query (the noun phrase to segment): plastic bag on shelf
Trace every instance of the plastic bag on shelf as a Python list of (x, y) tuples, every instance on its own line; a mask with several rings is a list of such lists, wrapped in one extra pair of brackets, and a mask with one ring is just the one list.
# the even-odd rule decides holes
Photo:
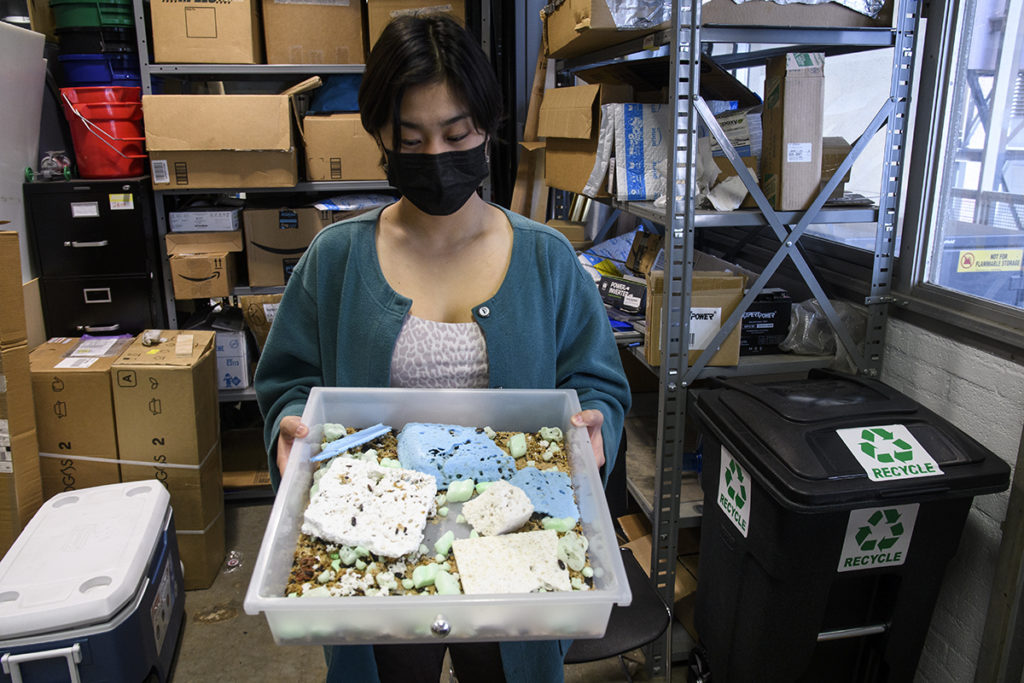
[[(779, 345), (780, 350), (802, 355), (836, 355), (836, 365), (852, 371), (856, 367), (843, 345), (837, 341), (836, 335), (819, 302), (811, 299), (792, 305), (790, 329), (787, 336)], [(830, 300), (831, 304), (856, 345), (861, 348), (866, 334), (867, 314), (862, 308), (848, 302), (837, 300)]]

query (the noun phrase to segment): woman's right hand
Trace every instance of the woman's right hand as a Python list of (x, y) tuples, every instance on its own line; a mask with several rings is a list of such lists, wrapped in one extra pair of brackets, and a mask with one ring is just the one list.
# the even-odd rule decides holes
[(286, 416), (281, 419), (279, 426), (279, 435), (277, 445), (276, 461), (280, 474), (283, 477), (293, 444), (296, 439), (304, 438), (309, 432), (308, 428), (301, 421), (300, 417), (296, 416)]

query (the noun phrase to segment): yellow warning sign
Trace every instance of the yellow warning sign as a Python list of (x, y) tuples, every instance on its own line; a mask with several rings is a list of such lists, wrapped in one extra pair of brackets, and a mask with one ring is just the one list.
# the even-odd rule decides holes
[(1022, 270), (1022, 258), (1024, 258), (1024, 249), (990, 249), (986, 250), (960, 250), (957, 268), (957, 273), (970, 272), (1017, 271)]

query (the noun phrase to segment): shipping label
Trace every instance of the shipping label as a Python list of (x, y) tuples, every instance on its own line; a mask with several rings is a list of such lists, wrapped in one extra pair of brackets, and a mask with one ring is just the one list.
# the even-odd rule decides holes
[(837, 570), (843, 572), (870, 569), (887, 566), (899, 566), (905, 563), (919, 508), (919, 503), (851, 510)]
[(914, 437), (906, 426), (899, 424), (836, 429), (837, 434), (872, 481), (891, 481), (939, 475), (943, 473), (933, 458)]
[(723, 311), (721, 307), (690, 307), (690, 326), (689, 349), (704, 350), (721, 328)]

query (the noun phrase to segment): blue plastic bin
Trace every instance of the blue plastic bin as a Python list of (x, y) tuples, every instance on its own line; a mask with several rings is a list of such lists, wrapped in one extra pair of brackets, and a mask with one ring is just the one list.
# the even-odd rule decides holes
[(141, 87), (140, 67), (137, 52), (112, 52), (93, 54), (62, 54), (57, 57), (64, 72), (64, 87), (107, 86)]

